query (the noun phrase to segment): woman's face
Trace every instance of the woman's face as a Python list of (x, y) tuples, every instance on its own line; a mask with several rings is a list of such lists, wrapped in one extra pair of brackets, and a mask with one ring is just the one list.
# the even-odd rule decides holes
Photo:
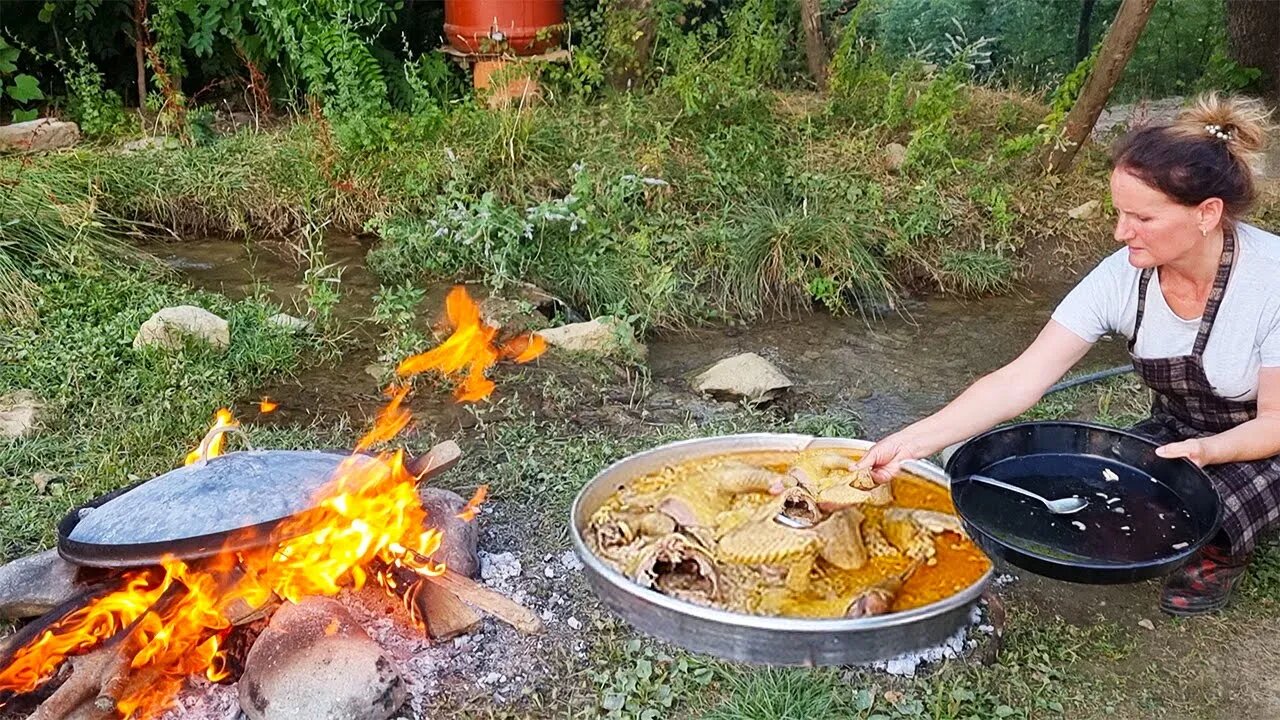
[(1113, 203), (1118, 213), (1114, 237), (1128, 246), (1130, 264), (1139, 268), (1157, 267), (1188, 255), (1205, 237), (1201, 231), (1202, 213), (1200, 207), (1189, 207), (1178, 203), (1162, 192), (1148, 185), (1122, 168), (1116, 168), (1112, 173), (1110, 183)]

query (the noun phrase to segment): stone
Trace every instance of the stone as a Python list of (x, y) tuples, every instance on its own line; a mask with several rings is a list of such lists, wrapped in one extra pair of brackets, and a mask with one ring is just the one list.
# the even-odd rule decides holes
[(308, 596), (298, 604), (286, 603), (279, 608), (248, 653), (238, 690), (241, 709), (252, 720), (386, 720), (404, 705), (407, 695), (405, 682), (395, 662), (359, 625), (347, 609), (335, 600)]
[(1143, 619), (1138, 622), (1139, 626), (1150, 631), (1154, 631), (1155, 629), (1154, 623), (1148, 619)]
[(794, 384), (782, 372), (771, 363), (755, 353), (743, 353), (718, 362), (696, 377), (693, 383), (694, 389), (701, 393), (722, 399), (745, 400), (758, 403), (773, 399)]
[(194, 338), (207, 343), (216, 348), (225, 350), (230, 344), (229, 326), (226, 320), (207, 310), (194, 306), (185, 305), (161, 309), (152, 315), (140, 328), (133, 342), (134, 349), (151, 346), (169, 350), (182, 348), (185, 337)]
[(163, 150), (176, 149), (181, 147), (181, 142), (176, 138), (165, 136), (148, 136), (124, 143), (121, 147), (122, 152), (127, 153), (150, 150)]
[(314, 325), (307, 320), (284, 313), (278, 313), (268, 318), (266, 323), (294, 333), (310, 333), (314, 331)]
[(635, 338), (634, 331), (628, 323), (616, 318), (606, 316), (579, 323), (574, 323), (546, 329), (538, 332), (549, 345), (563, 350), (607, 356), (622, 354), (631, 354), (643, 357), (646, 353), (646, 347)]
[(0, 152), (43, 152), (74, 146), (80, 139), (79, 127), (74, 123), (46, 118), (0, 126)]
[(43, 408), (36, 395), (30, 391), (20, 390), (0, 397), (0, 438), (17, 439), (28, 437), (33, 434), (38, 427)]
[(883, 152), (885, 165), (891, 170), (896, 171), (901, 169), (905, 163), (907, 156), (907, 149), (904, 145), (894, 142), (884, 146)]
[(79, 590), (76, 583), (77, 567), (63, 560), (54, 548), (46, 551), (11, 562), (0, 568), (0, 617), (16, 619), (40, 616), (73, 597)]
[(427, 514), (427, 524), (443, 532), (442, 546), (431, 557), (437, 561), (444, 562), (447, 567), (457, 573), (473, 578), (478, 576), (480, 564), (477, 553), (478, 545), (478, 529), (474, 521), (465, 521), (457, 516), (466, 505), (466, 500), (456, 493), (442, 488), (420, 487), (417, 493)]
[(1091, 200), (1076, 207), (1069, 210), (1067, 213), (1070, 218), (1077, 220), (1086, 220), (1093, 219), (1099, 216), (1101, 208), (1101, 200)]
[(30, 479), (39, 494), (45, 494), (49, 488), (50, 484), (59, 478), (58, 474), (48, 471), (38, 471), (33, 473)]
[(510, 334), (518, 334), (541, 330), (549, 326), (549, 322), (533, 303), (520, 300), (513, 300), (491, 295), (480, 301), (480, 312), (485, 322)]

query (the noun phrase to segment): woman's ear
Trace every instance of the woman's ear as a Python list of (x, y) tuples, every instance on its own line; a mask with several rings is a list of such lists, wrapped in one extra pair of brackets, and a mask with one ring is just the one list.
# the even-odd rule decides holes
[(1202, 235), (1206, 234), (1218, 227), (1224, 217), (1224, 202), (1219, 198), (1214, 197), (1202, 201), (1197, 208), (1197, 222)]

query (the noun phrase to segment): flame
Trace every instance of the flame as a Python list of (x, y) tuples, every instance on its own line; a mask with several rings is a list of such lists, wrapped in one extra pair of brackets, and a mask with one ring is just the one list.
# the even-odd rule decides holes
[(267, 397), (264, 397), (257, 403), (261, 414), (268, 414), (274, 412), (280, 405), (276, 402), (271, 400)]
[[(189, 676), (202, 674), (214, 682), (229, 676), (223, 644), (239, 611), (264, 607), (277, 598), (294, 603), (309, 595), (334, 596), (344, 587), (361, 588), (371, 580), (406, 603), (414, 620), (422, 625), (415, 603), (423, 578), (444, 573), (445, 565), (431, 559), (444, 537), (430, 525), (402, 451), (373, 451), (406, 428), (412, 416), (404, 406), (409, 386), (390, 388), (387, 403), (350, 457), (345, 457), (313, 507), (276, 526), (264, 550), (229, 552), (192, 564), (165, 557), (160, 570), (135, 571), (123, 576), (121, 589), (105, 595), (58, 620), (33, 641), (15, 651), (0, 672), (0, 692), (31, 693), (54, 676), (62, 661), (110, 642), (109, 650), (128, 660), (130, 671), (113, 695), (120, 718), (152, 719), (168, 708)], [(495, 346), (496, 330), (481, 320), (478, 309), (461, 287), (449, 294), (447, 309), (456, 331), (437, 348), (404, 361), (398, 371), (404, 377), (432, 369), (461, 380), (456, 396), (460, 402), (486, 398), (494, 384), (483, 374), (501, 358), (527, 363), (546, 349), (540, 337), (526, 336)], [(211, 457), (223, 451), (223, 436), (213, 431), (238, 424), (228, 410), (221, 409), (202, 445)], [(487, 487), (480, 487), (458, 516), (471, 521), (487, 495)], [(200, 457), (199, 447), (185, 458), (188, 465)]]
[(201, 458), (201, 450), (207, 445), (208, 449), (207, 457), (212, 458), (222, 454), (225, 443), (225, 434), (213, 434), (214, 430), (226, 427), (238, 427), (238, 423), (234, 419), (230, 409), (222, 408), (217, 411), (213, 426), (200, 445), (186, 456), (184, 465), (192, 465)]
[(527, 363), (545, 352), (546, 346), (545, 340), (537, 334), (518, 336), (501, 345), (493, 344), (499, 329), (484, 322), (479, 308), (462, 286), (456, 286), (446, 298), (446, 315), (454, 331), (446, 341), (434, 349), (405, 359), (399, 365), (397, 371), (401, 376), (413, 375), (430, 370), (440, 371), (447, 376), (460, 376), (465, 367), (466, 375), (455, 391), (455, 397), (460, 402), (476, 402), (489, 396), (496, 384), (484, 375), (499, 359), (509, 359), (519, 363)]

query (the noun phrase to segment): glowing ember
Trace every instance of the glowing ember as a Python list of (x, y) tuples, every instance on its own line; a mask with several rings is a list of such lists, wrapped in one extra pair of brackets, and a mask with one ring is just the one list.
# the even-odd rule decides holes
[[(403, 452), (374, 452), (374, 448), (394, 438), (411, 420), (403, 404), (408, 387), (392, 388), (389, 400), (370, 431), (357, 443), (357, 453), (344, 460), (314, 507), (279, 525), (262, 551), (227, 552), (192, 566), (171, 557), (162, 562), (163, 571), (139, 571), (124, 575), (122, 589), (99, 598), (54, 623), (34, 641), (16, 651), (0, 673), (0, 692), (30, 693), (51, 678), (65, 659), (103, 645), (127, 662), (128, 673), (98, 698), (110, 700), (121, 718), (151, 718), (166, 710), (188, 676), (202, 672), (213, 681), (228, 676), (221, 647), (238, 613), (266, 606), (276, 598), (295, 603), (307, 595), (333, 596), (343, 587), (361, 588), (371, 578), (411, 606), (423, 577), (442, 574), (446, 567), (428, 559), (441, 545), (441, 532), (428, 528), (413, 474), (406, 469)], [(398, 372), (405, 377), (432, 369), (461, 380), (456, 396), (460, 402), (485, 398), (494, 387), (483, 373), (501, 358), (527, 363), (546, 348), (540, 337), (528, 336), (495, 346), (496, 330), (481, 321), (477, 307), (460, 287), (448, 296), (448, 313), (456, 331), (437, 348), (402, 362)], [(205, 449), (210, 457), (222, 453), (223, 436), (212, 429), (237, 426), (229, 410), (219, 410), (209, 436), (185, 460), (193, 464)], [(472, 520), (487, 492), (482, 486), (458, 516)]]
[(258, 402), (259, 412), (262, 414), (268, 414), (275, 411), (278, 407), (278, 403), (265, 397)]

